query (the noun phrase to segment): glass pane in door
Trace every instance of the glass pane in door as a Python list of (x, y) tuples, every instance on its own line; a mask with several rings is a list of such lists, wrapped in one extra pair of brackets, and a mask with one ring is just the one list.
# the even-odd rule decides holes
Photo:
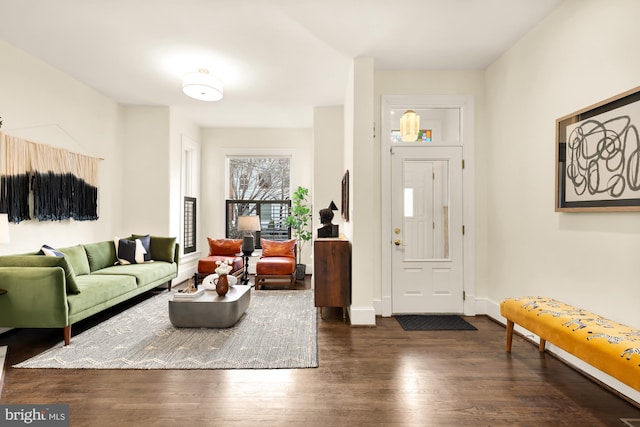
[(449, 162), (445, 160), (406, 160), (403, 165), (404, 206), (403, 225), (403, 245), (404, 261), (421, 261), (449, 259), (449, 214), (448, 207), (449, 193), (448, 189), (449, 183)]

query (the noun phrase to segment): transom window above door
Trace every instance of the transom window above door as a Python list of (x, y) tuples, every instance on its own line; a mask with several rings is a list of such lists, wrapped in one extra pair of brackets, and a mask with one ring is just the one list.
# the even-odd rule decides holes
[(436, 108), (415, 108), (411, 109), (399, 108), (395, 108), (391, 109), (390, 125), (390, 140), (391, 144), (407, 144), (418, 143), (428, 145), (460, 145), (461, 131), (460, 109), (448, 107)]

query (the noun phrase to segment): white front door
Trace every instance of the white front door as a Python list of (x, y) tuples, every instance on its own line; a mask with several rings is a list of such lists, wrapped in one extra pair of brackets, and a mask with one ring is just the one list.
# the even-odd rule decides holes
[(429, 147), (393, 146), (391, 153), (391, 224), (392, 286), (392, 314), (427, 313), (464, 313), (463, 282), (463, 244), (462, 147)]

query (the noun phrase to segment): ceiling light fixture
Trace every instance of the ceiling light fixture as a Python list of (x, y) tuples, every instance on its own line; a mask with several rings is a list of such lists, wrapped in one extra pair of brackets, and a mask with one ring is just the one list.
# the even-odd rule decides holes
[(400, 120), (400, 131), (403, 142), (412, 142), (417, 141), (418, 136), (420, 129), (420, 117), (415, 111), (411, 110), (406, 110), (403, 114)]
[(221, 81), (217, 78), (209, 73), (209, 71), (205, 69), (200, 69), (196, 72), (192, 72), (185, 75), (183, 79), (183, 92), (188, 96), (192, 98), (204, 101), (217, 101), (223, 98), (223, 86)]

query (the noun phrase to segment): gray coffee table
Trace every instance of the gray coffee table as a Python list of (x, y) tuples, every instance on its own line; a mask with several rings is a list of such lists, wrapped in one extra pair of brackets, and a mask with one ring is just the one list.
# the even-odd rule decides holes
[(251, 292), (251, 286), (238, 284), (230, 287), (228, 293), (223, 297), (218, 296), (215, 290), (205, 290), (203, 294), (194, 299), (175, 299), (169, 301), (169, 317), (172, 324), (176, 327), (199, 328), (227, 328), (233, 326), (245, 312), (249, 305)]

